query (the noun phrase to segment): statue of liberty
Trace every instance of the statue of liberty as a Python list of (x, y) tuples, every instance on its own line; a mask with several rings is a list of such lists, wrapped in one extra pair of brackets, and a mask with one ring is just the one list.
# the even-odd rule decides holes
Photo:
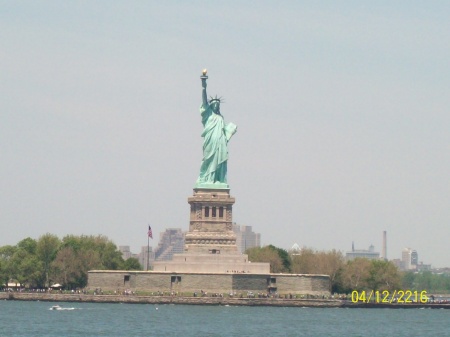
[(200, 170), (200, 173), (195, 186), (197, 188), (228, 188), (227, 179), (227, 166), (228, 154), (227, 145), (232, 135), (236, 132), (237, 128), (233, 123), (225, 124), (224, 119), (220, 112), (220, 108), (221, 98), (211, 98), (208, 102), (206, 90), (207, 85), (206, 82), (207, 78), (205, 69), (201, 77), (202, 85), (202, 103), (200, 107), (202, 122), (204, 128), (201, 136), (203, 137), (203, 157)]

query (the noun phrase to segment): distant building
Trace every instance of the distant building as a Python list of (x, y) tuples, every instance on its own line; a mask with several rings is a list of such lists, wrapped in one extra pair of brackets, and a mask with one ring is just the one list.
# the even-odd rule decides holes
[(432, 264), (424, 264), (423, 262), (419, 262), (419, 264), (417, 266), (417, 271), (430, 271), (432, 270), (431, 265)]
[(140, 254), (136, 254), (131, 252), (130, 250), (130, 246), (119, 246), (119, 250), (122, 254), (122, 257), (125, 261), (126, 260), (130, 258), (135, 258), (139, 260), (140, 256)]
[(399, 269), (402, 270), (403, 268), (403, 263), (401, 259), (394, 259), (390, 261)]
[(352, 242), (352, 251), (348, 252), (346, 252), (346, 259), (348, 260), (352, 260), (358, 258), (374, 259), (378, 259), (380, 258), (380, 254), (379, 252), (375, 252), (374, 247), (373, 245), (370, 245), (368, 250), (360, 250), (354, 249), (354, 245)]
[(155, 260), (160, 261), (171, 260), (174, 253), (175, 254), (180, 254), (184, 252), (184, 244), (185, 240), (184, 238), (184, 234), (181, 229), (177, 228), (169, 228), (164, 232), (160, 233), (160, 237), (158, 245), (155, 250), (154, 255), (155, 253)]
[(261, 237), (260, 233), (256, 233), (252, 231), (252, 226), (241, 225), (233, 224), (233, 231), (236, 235), (236, 244), (239, 252), (244, 253), (247, 249), (255, 247), (260, 247), (261, 243), (260, 242), (260, 237)]
[(294, 243), (290, 250), (290, 253), (293, 255), (300, 255), (301, 251), (301, 247), (296, 243)]
[(417, 270), (418, 262), (418, 255), (417, 251), (410, 248), (404, 248), (402, 252), (402, 262), (403, 270)]
[(150, 270), (153, 265), (153, 261), (155, 260), (155, 254), (153, 251), (151, 245), (150, 247), (146, 246), (141, 246), (141, 251), (138, 255), (139, 262), (144, 270), (147, 270), (147, 266), (148, 266)]
[(125, 261), (133, 255), (130, 250), (130, 246), (119, 246), (119, 250), (122, 254), (122, 257)]

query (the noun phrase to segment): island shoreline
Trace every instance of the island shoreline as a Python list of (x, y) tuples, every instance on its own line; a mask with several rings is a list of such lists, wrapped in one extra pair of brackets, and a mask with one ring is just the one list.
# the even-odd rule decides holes
[(165, 296), (112, 295), (74, 294), (34, 293), (8, 292), (0, 293), (0, 300), (23, 301), (69, 302), (88, 303), (116, 303), (139, 304), (150, 304), (205, 305), (254, 306), (295, 307), (322, 308), (380, 308), (403, 309), (425, 308), (440, 309), (450, 309), (450, 303), (411, 303), (407, 304), (401, 303), (352, 303), (351, 301), (336, 299), (296, 299), (274, 298), (247, 298), (225, 297), (205, 297)]

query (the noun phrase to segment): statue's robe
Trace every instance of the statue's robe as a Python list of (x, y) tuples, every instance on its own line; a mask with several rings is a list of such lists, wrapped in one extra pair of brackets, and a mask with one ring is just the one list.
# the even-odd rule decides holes
[(225, 125), (223, 115), (214, 113), (211, 106), (202, 104), (200, 108), (200, 111), (204, 128), (202, 134), (203, 140), (203, 158), (200, 170), (200, 174), (196, 185), (204, 183), (208, 184), (221, 183), (227, 184), (227, 163), (228, 157), (227, 144), (232, 135), (236, 132), (236, 125), (230, 123)]

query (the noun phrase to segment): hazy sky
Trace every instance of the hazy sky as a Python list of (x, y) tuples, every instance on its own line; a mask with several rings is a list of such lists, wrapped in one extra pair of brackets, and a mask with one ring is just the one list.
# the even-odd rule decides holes
[(15, 244), (27, 236), (37, 238), (48, 231), (57, 235), (104, 234), (118, 245), (130, 245), (134, 253), (147, 243), (147, 224), (152, 224), (156, 247), (160, 232), (170, 227), (188, 229), (190, 208), (187, 202), (198, 175), (202, 154), (202, 127), (198, 109), (201, 102), (200, 70), (209, 69), (208, 94), (226, 98), (221, 110), (226, 120), (239, 126), (229, 145), (228, 179), (235, 202), (232, 219), (261, 233), (263, 243), (289, 249), (294, 243), (318, 249), (350, 250), (353, 240), (357, 249), (367, 249), (370, 244), (381, 251), (383, 229), (388, 232), (388, 258), (400, 258), (403, 247), (417, 249), (420, 260), (437, 267), (450, 266), (450, 19), (450, 1), (100, 1), (0, 1), (0, 245)]

